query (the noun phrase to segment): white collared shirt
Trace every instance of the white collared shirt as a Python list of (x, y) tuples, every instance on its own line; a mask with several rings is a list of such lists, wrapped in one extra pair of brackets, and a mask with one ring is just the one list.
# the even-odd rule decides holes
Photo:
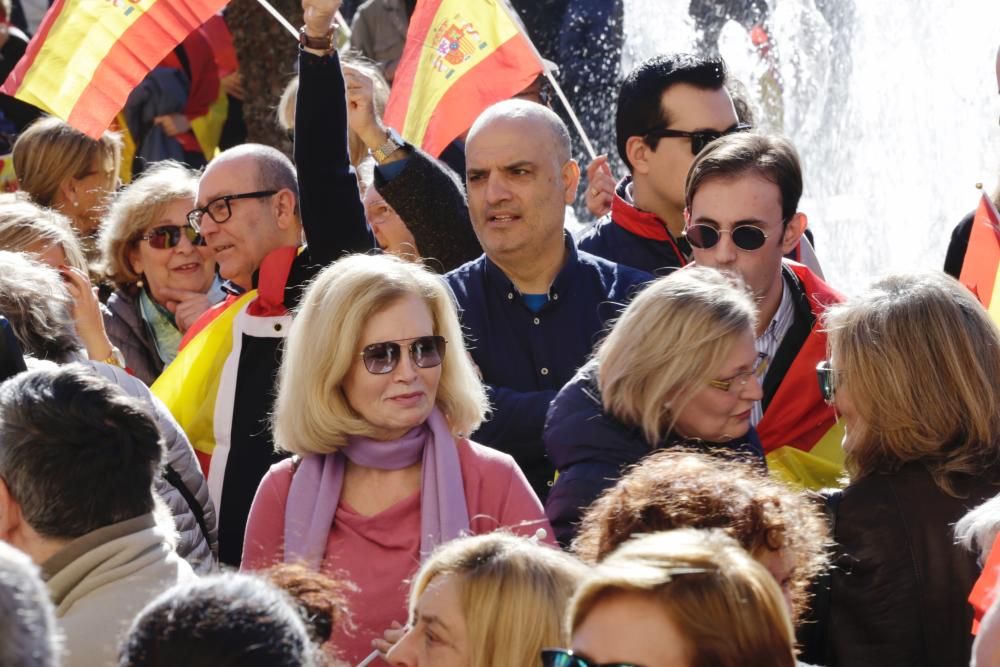
[[(766, 366), (765, 374), (770, 371), (770, 365), (783, 339), (794, 320), (794, 311), (791, 293), (782, 276), (782, 297), (778, 308), (774, 316), (762, 335), (755, 339), (755, 349), (766, 356), (762, 362)], [(763, 417), (762, 401), (756, 401), (753, 406), (751, 412), (751, 424), (755, 427)]]

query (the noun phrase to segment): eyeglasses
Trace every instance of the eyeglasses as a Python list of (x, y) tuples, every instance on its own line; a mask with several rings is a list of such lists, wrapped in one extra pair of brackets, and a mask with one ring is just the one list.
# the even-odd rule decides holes
[(816, 370), (819, 386), (823, 399), (827, 404), (832, 405), (835, 399), (836, 385), (836, 378), (837, 372), (833, 367), (829, 360), (823, 360), (817, 364)]
[(165, 225), (152, 228), (148, 233), (138, 238), (141, 240), (147, 241), (152, 248), (159, 249), (170, 249), (180, 245), (182, 233), (194, 246), (204, 246), (206, 243), (197, 230), (190, 226)]
[(582, 657), (574, 655), (572, 651), (561, 649), (546, 649), (541, 652), (541, 659), (542, 667), (642, 667), (631, 663), (611, 663), (599, 664), (588, 660)]
[(692, 246), (701, 249), (709, 249), (718, 244), (721, 239), (722, 234), (729, 234), (734, 244), (742, 250), (753, 251), (762, 247), (769, 236), (759, 227), (747, 224), (737, 226), (731, 230), (722, 230), (707, 224), (694, 224), (689, 226), (683, 231), (684, 236)]
[(277, 190), (266, 190), (253, 192), (220, 196), (210, 201), (203, 207), (193, 209), (187, 215), (188, 222), (196, 231), (201, 232), (201, 219), (206, 213), (215, 222), (220, 224), (230, 220), (232, 213), (230, 202), (234, 200), (269, 197), (277, 194)]
[(753, 126), (743, 123), (739, 123), (723, 131), (710, 130), (684, 131), (658, 127), (651, 128), (640, 135), (648, 139), (659, 138), (689, 138), (691, 143), (691, 150), (693, 155), (698, 155), (707, 145), (723, 136), (751, 130)]
[(751, 370), (736, 374), (728, 378), (719, 380), (709, 380), (708, 384), (713, 387), (728, 392), (735, 386), (738, 390), (745, 386), (749, 382), (751, 377), (755, 378), (759, 381), (761, 377), (765, 374), (768, 364), (764, 362), (768, 361), (768, 355), (764, 353), (758, 353)]
[(425, 336), (416, 338), (375, 343), (365, 347), (360, 354), (368, 371), (373, 374), (386, 374), (392, 372), (397, 366), (401, 358), (401, 343), (409, 342), (408, 348), (411, 359), (416, 366), (423, 369), (439, 366), (443, 362), (447, 340), (441, 336)]

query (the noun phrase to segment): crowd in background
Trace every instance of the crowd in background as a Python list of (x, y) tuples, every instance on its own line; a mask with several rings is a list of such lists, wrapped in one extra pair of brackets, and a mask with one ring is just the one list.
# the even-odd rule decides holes
[[(994, 605), (1000, 549), (1000, 330), (975, 293), (959, 280), (976, 217), (964, 218), (953, 234), (945, 268), (874, 277), (866, 289), (846, 298), (822, 277), (822, 241), (799, 206), (806, 178), (796, 148), (787, 138), (755, 131), (753, 111), (717, 54), (664, 54), (641, 62), (612, 87), (581, 92), (597, 100), (586, 126), (612, 128), (617, 156), (599, 155), (581, 170), (567, 124), (551, 107), (543, 76), (511, 99), (492, 105), (439, 157), (407, 142), (381, 119), (415, 3), (408, 0), (303, 0), (303, 36), (295, 76), (276, 108), (279, 123), (294, 136), (294, 155), (243, 140), (238, 103), (213, 118), (215, 102), (244, 97), (234, 54), (220, 54), (221, 15), (188, 38), (132, 95), (117, 127), (95, 141), (57, 118), (7, 112), (20, 191), (0, 199), (0, 666), (434, 665), (440, 667), (724, 667), (1000, 665), (1000, 613)], [(604, 66), (621, 48), (621, 3), (545, 2), (517, 8), (550, 41), (544, 51)], [(352, 18), (351, 53), (338, 52), (332, 27), (338, 8)], [(21, 1), (5, 11), (29, 33), (35, 5)], [(573, 44), (604, 22), (601, 47), (581, 53)], [(766, 25), (766, 14), (743, 7), (747, 26)], [(590, 218), (569, 225), (573, 206)]]

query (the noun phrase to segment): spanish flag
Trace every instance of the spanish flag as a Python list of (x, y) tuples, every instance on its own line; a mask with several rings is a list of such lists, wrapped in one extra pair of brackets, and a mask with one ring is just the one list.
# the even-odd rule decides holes
[(74, 127), (96, 139), (108, 128), (130, 93), (157, 64), (191, 32), (197, 28), (226, 4), (226, 0), (56, 0), (47, 13), (26, 51), (0, 90), (65, 120)]
[(995, 206), (986, 194), (983, 194), (974, 217), (967, 250), (960, 275), (960, 281), (974, 293), (996, 322), (1000, 322), (1000, 299), (994, 299), (993, 295), (998, 293), (997, 284), (1000, 274), (1000, 217)]
[(450, 142), (467, 130), (482, 111), (492, 104), (512, 97), (530, 85), (543, 72), (543, 65), (534, 47), (512, 17), (512, 10), (501, 0), (418, 0), (409, 25), (406, 43), (394, 81), (384, 117), (386, 124), (397, 129), (406, 140), (435, 156), (439, 155)]

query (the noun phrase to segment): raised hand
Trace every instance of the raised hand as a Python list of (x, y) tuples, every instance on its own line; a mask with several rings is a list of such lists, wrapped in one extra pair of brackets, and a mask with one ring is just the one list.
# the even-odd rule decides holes
[(348, 127), (359, 136), (369, 148), (376, 148), (385, 142), (386, 135), (385, 130), (376, 114), (374, 103), (374, 84), (370, 74), (348, 65), (343, 65), (343, 70), (346, 88), (348, 119)]
[(303, 18), (306, 33), (312, 37), (321, 37), (327, 34), (333, 25), (335, 17), (341, 6), (343, 0), (302, 0)]
[(73, 316), (77, 334), (83, 344), (90, 359), (102, 361), (108, 358), (112, 353), (112, 345), (106, 334), (96, 287), (92, 286), (89, 277), (81, 270), (67, 266), (60, 266), (59, 271), (73, 302)]
[(587, 176), (587, 181), (585, 193), (585, 202), (590, 213), (596, 218), (600, 218), (610, 212), (613, 199), (616, 182), (611, 172), (607, 155), (599, 155), (589, 164), (586, 170)]

